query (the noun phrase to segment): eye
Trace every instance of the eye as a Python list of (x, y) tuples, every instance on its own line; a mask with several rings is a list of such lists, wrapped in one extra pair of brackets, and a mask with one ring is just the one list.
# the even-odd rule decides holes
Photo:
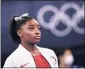
[(34, 29), (34, 27), (30, 27), (27, 29)]
[(38, 27), (39, 30), (41, 30), (41, 27)]

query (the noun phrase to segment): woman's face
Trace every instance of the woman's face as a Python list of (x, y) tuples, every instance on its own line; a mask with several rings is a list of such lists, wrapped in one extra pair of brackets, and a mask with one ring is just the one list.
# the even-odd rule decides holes
[(22, 41), (29, 43), (36, 43), (40, 41), (41, 34), (40, 30), (40, 26), (38, 22), (34, 19), (33, 19), (29, 21), (28, 21), (23, 25), (22, 25), (20, 30), (19, 31), (20, 33), (20, 37)]

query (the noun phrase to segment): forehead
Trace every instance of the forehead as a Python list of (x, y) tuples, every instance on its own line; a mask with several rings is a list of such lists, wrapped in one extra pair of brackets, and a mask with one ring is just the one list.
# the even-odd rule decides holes
[(26, 25), (39, 25), (38, 21), (37, 21), (34, 19), (31, 20), (26, 22)]
[(71, 50), (67, 50), (63, 53), (66, 55), (72, 54), (72, 51)]

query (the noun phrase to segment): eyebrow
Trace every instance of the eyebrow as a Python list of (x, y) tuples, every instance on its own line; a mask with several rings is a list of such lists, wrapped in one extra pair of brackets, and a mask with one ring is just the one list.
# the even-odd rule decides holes
[[(36, 26), (33, 24), (29, 25), (27, 26)], [(39, 26), (41, 25), (36, 25)]]

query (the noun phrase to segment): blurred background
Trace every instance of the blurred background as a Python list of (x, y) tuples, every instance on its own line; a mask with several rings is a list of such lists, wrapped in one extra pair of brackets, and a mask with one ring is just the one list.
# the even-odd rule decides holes
[(42, 35), (40, 43), (38, 44), (39, 46), (48, 48), (53, 49), (57, 56), (59, 57), (64, 50), (68, 48), (71, 49), (72, 52), (74, 57), (74, 63), (72, 64), (85, 67), (85, 46), (84, 33), (85, 26), (84, 21), (85, 23), (84, 12), (84, 1), (69, 1), (65, 0), (61, 1), (36, 1), (20, 0), (2, 0), (1, 5), (1, 67), (3, 67), (3, 65), (7, 57), (16, 49), (18, 45), (13, 43), (9, 34), (9, 21), (11, 17), (15, 15), (15, 14), (20, 16), (21, 15), (24, 13), (29, 13), (29, 15), (36, 19), (40, 23), (42, 30), (41, 28), (41, 33)]

